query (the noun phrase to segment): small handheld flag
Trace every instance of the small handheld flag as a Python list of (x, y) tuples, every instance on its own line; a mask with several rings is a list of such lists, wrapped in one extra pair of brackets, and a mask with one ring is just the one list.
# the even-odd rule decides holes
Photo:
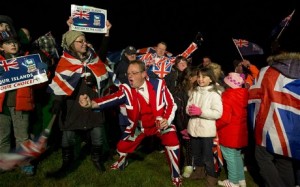
[(23, 166), (27, 164), (31, 161), (38, 158), (46, 151), (47, 147), (47, 140), (49, 136), (54, 122), (56, 118), (56, 114), (54, 114), (51, 119), (47, 127), (36, 140), (27, 140), (21, 143), (19, 148), (14, 152), (6, 153), (0, 153), (0, 169), (5, 170), (11, 170), (17, 167)]
[(243, 60), (243, 56), (253, 55), (262, 54), (264, 53), (262, 48), (256, 44), (243, 39), (232, 39), (239, 53)]

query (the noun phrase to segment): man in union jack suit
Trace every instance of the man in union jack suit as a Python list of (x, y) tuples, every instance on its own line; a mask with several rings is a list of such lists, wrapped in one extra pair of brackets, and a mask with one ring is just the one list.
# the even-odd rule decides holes
[(179, 142), (176, 133), (175, 126), (171, 124), (174, 117), (175, 111), (177, 108), (172, 96), (166, 86), (164, 80), (160, 79), (146, 79), (147, 75), (145, 68), (145, 64), (139, 60), (130, 62), (127, 73), (129, 84), (124, 84), (120, 85), (119, 90), (113, 94), (92, 100), (86, 95), (80, 95), (79, 102), (83, 108), (98, 108), (103, 109), (115, 105), (125, 104), (128, 117), (130, 124), (126, 129), (124, 133), (124, 138), (120, 140), (117, 146), (117, 150), (120, 155), (119, 160), (112, 165), (110, 169), (124, 169), (127, 164), (126, 158), (128, 154), (133, 152), (145, 137), (155, 135), (159, 137), (165, 147), (165, 151), (169, 161), (172, 177), (172, 181), (175, 186), (181, 186), (181, 183), (179, 167)]
[(255, 157), (260, 168), (260, 172), (265, 182), (266, 186), (278, 187), (289, 186), (295, 186), (295, 181), (293, 167), (293, 161), (300, 161), (300, 124), (299, 126), (300, 116), (300, 53), (291, 53), (283, 52), (283, 53), (269, 57), (268, 60), (269, 65), (261, 69), (256, 82), (249, 90), (249, 114), (254, 131), (254, 136), (256, 145), (255, 150)]

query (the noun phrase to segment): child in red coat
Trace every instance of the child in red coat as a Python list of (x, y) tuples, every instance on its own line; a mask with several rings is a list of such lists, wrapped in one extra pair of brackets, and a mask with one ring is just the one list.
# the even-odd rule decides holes
[(223, 111), (222, 117), (218, 119), (216, 124), (218, 133), (220, 146), (224, 159), (226, 160), (228, 172), (228, 180), (218, 181), (219, 186), (229, 186), (236, 187), (240, 186), (245, 187), (246, 185), (245, 177), (244, 172), (244, 166), (241, 151), (242, 148), (248, 145), (247, 113), (248, 90), (241, 87), (244, 83), (244, 79), (241, 74), (237, 73), (229, 73), (229, 75), (223, 79), (226, 84), (226, 90), (222, 93)]

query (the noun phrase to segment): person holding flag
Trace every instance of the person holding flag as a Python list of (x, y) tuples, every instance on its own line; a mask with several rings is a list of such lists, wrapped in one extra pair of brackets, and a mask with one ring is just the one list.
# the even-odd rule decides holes
[(183, 53), (180, 54), (175, 57), (173, 56), (168, 56), (167, 49), (167, 44), (164, 42), (159, 42), (155, 48), (155, 52), (148, 52), (148, 53), (137, 56), (137, 59), (143, 61), (146, 65), (148, 76), (149, 76), (153, 78), (159, 78), (163, 79), (165, 76), (171, 72), (172, 67), (175, 63), (176, 57), (181, 56), (187, 58), (201, 45), (203, 41), (202, 34), (198, 32), (194, 40)]
[(253, 83), (259, 72), (258, 68), (255, 65), (251, 64), (249, 60), (244, 59), (244, 56), (259, 55), (263, 54), (264, 52), (262, 48), (256, 44), (243, 39), (232, 39), (235, 46), (241, 58), (241, 60), (234, 60), (233, 63), (235, 70), (236, 73), (244, 74), (245, 76), (245, 83), (244, 88), (249, 88)]
[[(56, 171), (47, 173), (47, 176), (57, 178), (62, 177), (70, 173), (74, 168), (76, 139), (77, 135), (88, 134), (91, 139), (91, 158), (94, 165), (99, 172), (105, 171), (103, 146), (104, 142), (104, 128), (105, 118), (103, 112), (89, 109), (85, 109), (80, 106), (78, 102), (79, 95), (84, 93), (88, 94), (92, 99), (100, 96), (108, 83), (110, 75), (110, 69), (104, 63), (106, 56), (107, 47), (109, 35), (109, 31), (112, 26), (108, 20), (106, 23), (107, 31), (102, 41), (102, 45), (98, 55), (87, 41), (84, 33), (79, 31), (69, 30), (63, 35), (62, 40), (63, 54), (58, 63), (55, 71), (55, 75), (47, 90), (55, 95), (52, 107), (51, 112), (59, 116), (59, 125), (62, 132), (62, 158), (63, 162), (61, 167)], [(71, 18), (66, 22), (69, 24)]]
[(248, 88), (253, 85), (254, 81), (257, 76), (259, 72), (259, 69), (253, 64), (251, 64), (249, 60), (245, 60), (237, 59), (233, 61), (234, 69), (235, 67), (235, 72), (238, 73), (243, 74), (244, 77), (245, 75), (245, 82), (243, 86), (243, 87)]

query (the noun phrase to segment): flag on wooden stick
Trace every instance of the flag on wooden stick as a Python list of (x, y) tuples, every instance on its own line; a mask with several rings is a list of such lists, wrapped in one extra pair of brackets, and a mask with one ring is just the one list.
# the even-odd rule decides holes
[(243, 39), (233, 39), (233, 41), (238, 51), (242, 58), (243, 60), (243, 56), (255, 55), (259, 54), (263, 54), (264, 52), (262, 48), (258, 45), (256, 44)]
[(293, 14), (294, 16), (295, 10), (296, 9), (294, 9), (291, 14), (290, 14), (281, 21), (279, 25), (278, 25), (272, 30), (271, 35), (273, 38), (276, 34), (277, 35), (276, 39), (278, 40), (278, 39), (281, 35), (284, 29), (288, 26), (292, 19)]

